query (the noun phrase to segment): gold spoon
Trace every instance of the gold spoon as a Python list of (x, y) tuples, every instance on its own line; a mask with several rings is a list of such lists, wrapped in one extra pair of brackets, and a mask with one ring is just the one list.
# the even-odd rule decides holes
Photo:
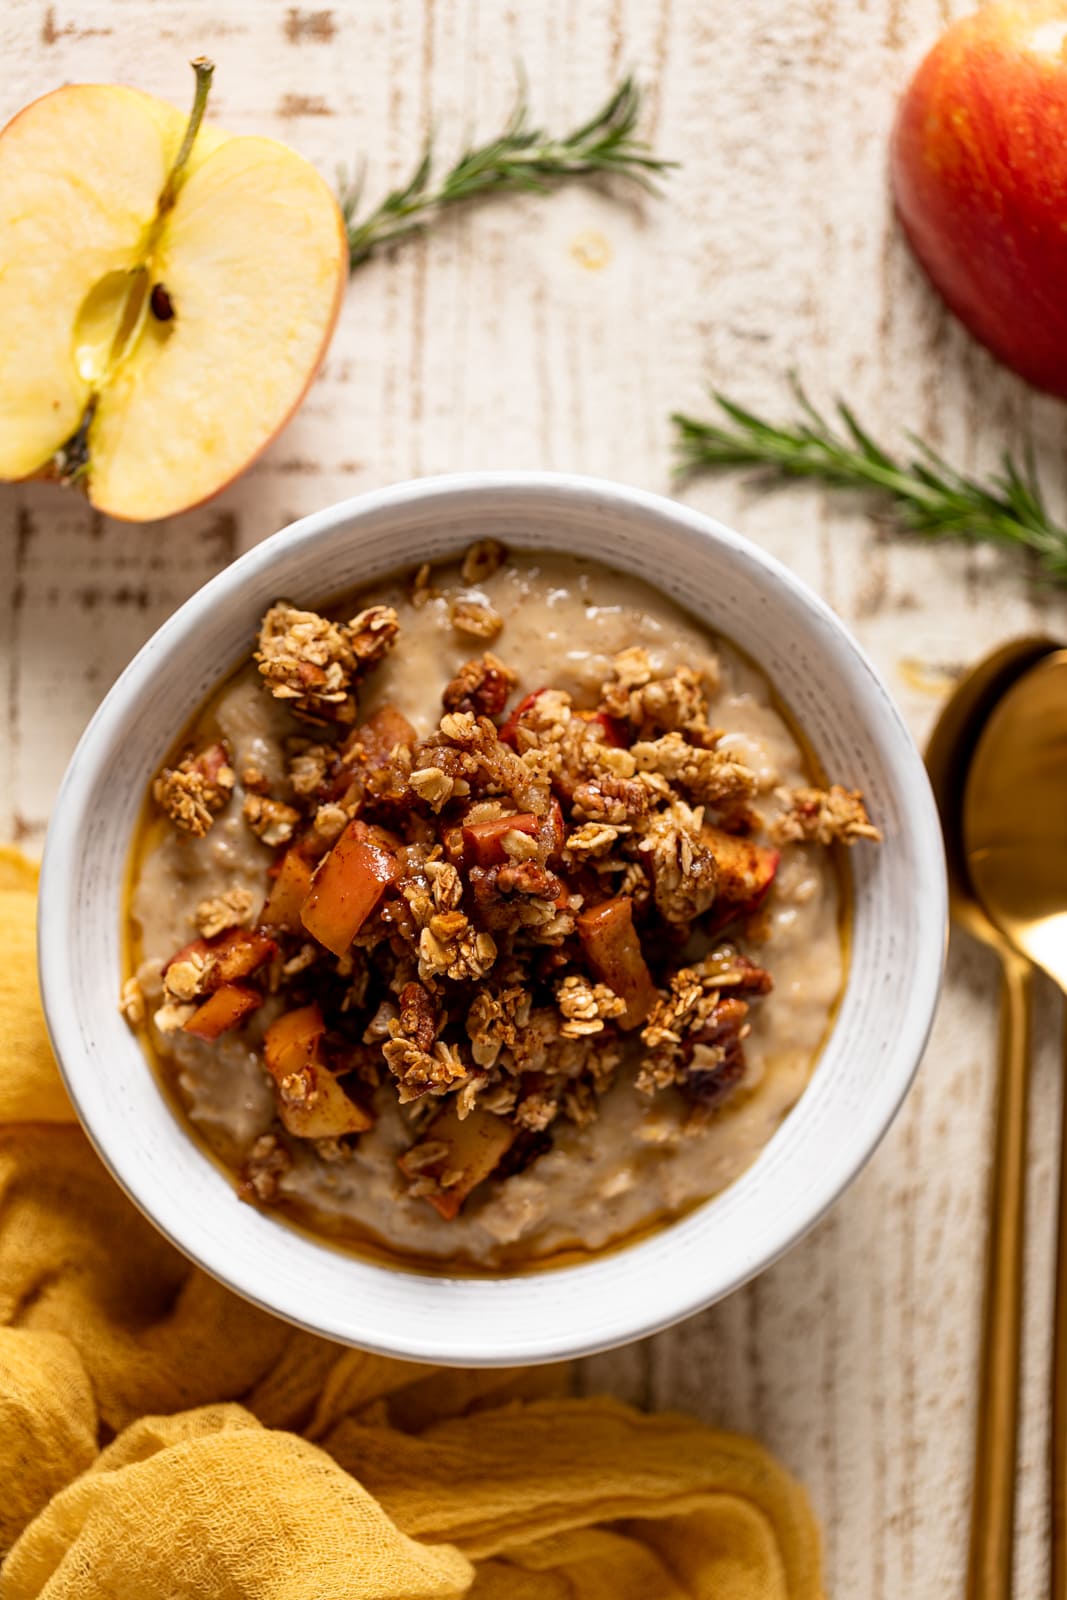
[[(1067, 650), (1058, 650), (1040, 660), (1011, 685), (989, 719), (975, 749), (964, 801), (964, 841), (971, 880), (989, 917), (1017, 953), (1047, 973), (1067, 993)], [(1051, 1508), (1052, 1540), (1052, 1600), (1067, 1600), (1067, 1175), (1063, 1153), (1067, 1148), (1067, 1110), (1065, 1106), (1061, 1155), (1052, 1375)]]
[(1029, 1056), (1031, 965), (989, 918), (977, 896), (965, 859), (963, 837), (964, 796), (979, 735), (1005, 692), (1056, 645), (1048, 639), (1030, 638), (1012, 642), (982, 662), (956, 688), (930, 737), (926, 760), (945, 840), (952, 921), (993, 950), (1001, 964), (1001, 1009), (993, 1160), (985, 1278), (966, 1600), (1010, 1600), (1011, 1589), (1021, 1310), (1026, 1123)]

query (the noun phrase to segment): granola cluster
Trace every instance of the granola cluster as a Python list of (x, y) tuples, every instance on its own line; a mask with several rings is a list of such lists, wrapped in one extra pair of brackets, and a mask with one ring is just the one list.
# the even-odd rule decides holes
[(312, 724), (353, 724), (357, 715), (357, 685), (360, 677), (381, 660), (395, 644), (399, 626), (394, 608), (375, 605), (364, 610), (347, 623), (338, 623), (280, 600), (270, 608), (262, 622), (254, 659), (273, 697), (287, 702), (294, 715)]
[(198, 753), (188, 752), (174, 768), (165, 767), (155, 779), (152, 791), (154, 800), (178, 829), (195, 837), (202, 837), (209, 831), (217, 815), (228, 804), (235, 786), (236, 778), (225, 747), (216, 742)]
[(804, 840), (827, 846), (837, 840), (847, 843), (862, 839), (881, 841), (881, 832), (870, 822), (860, 792), (833, 785), (827, 790), (809, 787), (777, 791), (786, 808), (772, 825), (772, 835), (780, 845)]
[[(516, 1172), (547, 1149), (560, 1123), (588, 1124), (619, 1072), (630, 1071), (641, 1094), (677, 1093), (698, 1125), (744, 1080), (749, 1007), (771, 988), (771, 976), (739, 951), (735, 937), (772, 888), (782, 842), (878, 838), (857, 793), (805, 789), (782, 795), (772, 844), (757, 838), (756, 779), (709, 720), (710, 681), (685, 666), (664, 674), (642, 648), (624, 650), (588, 705), (549, 685), (516, 697), (516, 673), (492, 653), (475, 654), (442, 689), (438, 725), (421, 740), (399, 709), (388, 704), (358, 723), (358, 684), (398, 641), (396, 611), (372, 605), (345, 624), (278, 601), (265, 615), (254, 655), (267, 690), (294, 713), (284, 781), (273, 785), (251, 768), (242, 773), (241, 819), (274, 854), (261, 907), (239, 888), (200, 903), (195, 918), (199, 937), (166, 964), (156, 1026), (210, 1040), (245, 1026), (276, 1089), (277, 1129), (250, 1152), (244, 1192), (261, 1202), (276, 1196), (294, 1140), (308, 1140), (323, 1160), (343, 1160), (388, 1094), (409, 1124), (411, 1145), (399, 1164), (409, 1189), (452, 1218), (478, 1183)], [(177, 827), (202, 835), (231, 797), (236, 781), (226, 748), (215, 744), (157, 779), (155, 796)], [(453, 602), (452, 627), (476, 640), (495, 640), (504, 623), (485, 603)], [(466, 554), (464, 580), (479, 583), (501, 563), (503, 547), (485, 540)], [(429, 592), (429, 573), (419, 570), (412, 601)]]

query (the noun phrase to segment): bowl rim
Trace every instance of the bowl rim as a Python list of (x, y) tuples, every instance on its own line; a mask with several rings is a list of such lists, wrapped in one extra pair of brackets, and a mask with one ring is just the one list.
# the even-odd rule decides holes
[[(914, 1081), (932, 1026), (944, 968), (948, 927), (947, 887), (940, 825), (922, 758), (900, 712), (865, 651), (825, 601), (779, 559), (716, 519), (669, 497), (616, 481), (566, 472), (493, 470), (452, 473), (407, 480), (354, 496), (312, 512), (260, 541), (197, 590), (142, 645), (94, 712), (75, 749), (57, 794), (42, 857), (38, 907), (38, 973), (47, 1029), (59, 1070), (81, 1124), (105, 1166), (137, 1208), (176, 1249), (231, 1290), (269, 1313), (315, 1334), (384, 1355), (429, 1363), (474, 1366), (551, 1362), (614, 1348), (661, 1331), (725, 1297), (774, 1264), (815, 1226), (858, 1175), (885, 1136)], [(120, 1143), (94, 1124), (79, 1094), (79, 1064), (85, 1053), (80, 1023), (64, 999), (71, 994), (76, 940), (68, 935), (76, 909), (69, 892), (78, 834), (110, 743), (135, 707), (140, 693), (174, 647), (205, 614), (227, 606), (252, 576), (263, 573), (299, 544), (309, 545), (342, 525), (418, 502), (502, 491), (547, 501), (556, 496), (626, 506), (631, 512), (672, 521), (679, 530), (723, 545), (759, 569), (826, 628), (875, 699), (905, 763), (897, 776), (907, 802), (924, 893), (918, 926), (923, 958), (894, 1047), (898, 1079), (883, 1101), (881, 1117), (826, 1172), (802, 1208), (780, 1216), (771, 1243), (727, 1280), (710, 1286), (704, 1278), (678, 1285), (673, 1296), (648, 1305), (637, 1295), (611, 1335), (591, 1338), (561, 1328), (555, 1338), (512, 1339), (502, 1354), (483, 1347), (474, 1328), (460, 1336), (450, 1329), (445, 1351), (440, 1336), (410, 1325), (372, 1338), (312, 1314), (292, 1296), (280, 1303), (263, 1293), (262, 1271), (251, 1270), (226, 1247), (224, 1229), (194, 1246), (184, 1241), (180, 1227), (164, 1222), (125, 1174)], [(401, 1268), (399, 1275), (430, 1285), (479, 1283), (505, 1295), (509, 1283), (529, 1283), (529, 1275), (482, 1276), (476, 1279), (429, 1276)], [(588, 1261), (556, 1268), (541, 1281), (594, 1272), (603, 1252)], [(690, 1212), (622, 1251), (635, 1253), (685, 1223)], [(397, 1269), (363, 1261), (368, 1270), (397, 1276)], [(170, 1107), (182, 1137), (190, 1137)], [(309, 1249), (322, 1248), (309, 1234)]]

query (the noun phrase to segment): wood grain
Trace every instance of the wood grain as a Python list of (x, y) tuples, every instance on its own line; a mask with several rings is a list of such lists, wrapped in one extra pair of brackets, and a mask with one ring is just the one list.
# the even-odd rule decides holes
[[(709, 381), (765, 408), (788, 405), (783, 373), (795, 365), (820, 399), (842, 390), (891, 439), (912, 428), (967, 466), (982, 466), (1030, 433), (1054, 475), (1067, 442), (1063, 408), (1026, 391), (965, 338), (927, 291), (892, 225), (885, 184), (886, 141), (897, 91), (925, 46), (964, 0), (540, 0), (347, 0), (316, 8), (243, 0), (194, 9), (182, 0), (8, 0), (0, 26), (6, 61), (0, 116), (64, 81), (122, 79), (185, 104), (189, 57), (204, 50), (218, 61), (213, 113), (224, 126), (285, 137), (327, 172), (364, 158), (371, 195), (405, 175), (431, 126), (445, 147), (500, 124), (516, 95), (515, 61), (523, 62), (536, 115), (559, 127), (587, 112), (625, 65), (649, 82), (648, 119), (659, 150), (684, 159), (662, 202), (581, 189), (465, 213), (354, 279), (326, 368), (298, 418), (254, 470), (212, 505), (173, 524), (138, 529), (101, 520), (75, 498), (41, 486), (0, 490), (0, 640), (3, 646), (2, 828), (39, 845), (64, 763), (86, 719), (125, 661), (168, 613), (233, 555), (300, 514), (349, 494), (413, 474), (482, 466), (575, 468), (665, 490), (670, 484), (668, 410), (700, 407)], [(946, 992), (921, 1078), (896, 1126), (859, 1181), (807, 1240), (754, 1284), (676, 1331), (586, 1363), (582, 1382), (658, 1406), (681, 1406), (760, 1435), (806, 1480), (823, 1518), (832, 1594), (935, 1600), (962, 1587), (992, 1074), (994, 976), (984, 955), (960, 943), (951, 954)], [(1067, 603), (994, 554), (887, 540), (859, 505), (732, 480), (692, 486), (685, 497), (742, 529), (809, 579), (853, 626), (922, 739), (949, 678), (1003, 636), (1036, 627), (1067, 633)], [(1017, 1594), (1038, 1597), (1047, 1586), (1044, 1481), (1051, 1205), (1060, 1072), (1056, 1005), (1042, 990), (1033, 1112), (1032, 1201)]]

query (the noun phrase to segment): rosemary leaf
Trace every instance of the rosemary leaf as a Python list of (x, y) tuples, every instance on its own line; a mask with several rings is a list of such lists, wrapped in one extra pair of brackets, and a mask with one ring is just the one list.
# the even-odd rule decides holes
[(447, 171), (435, 177), (433, 144), (430, 140), (408, 182), (390, 193), (366, 215), (360, 215), (363, 185), (362, 176), (341, 180), (339, 197), (347, 232), (352, 271), (376, 252), (420, 231), (439, 214), (452, 206), (497, 194), (548, 191), (576, 178), (611, 175), (624, 177), (654, 191), (656, 178), (677, 164), (657, 158), (635, 132), (641, 108), (641, 91), (629, 75), (589, 121), (557, 140), (530, 124), (525, 99), (521, 95), (504, 131), (486, 144), (466, 149)]
[(1031, 455), (1021, 464), (1005, 452), (1000, 470), (981, 480), (958, 471), (921, 441), (911, 436), (912, 453), (906, 458), (895, 457), (871, 437), (845, 402), (837, 403), (835, 419), (820, 413), (794, 379), (799, 414), (791, 424), (773, 424), (718, 392), (712, 395), (722, 415), (712, 420), (700, 420), (676, 412), (673, 417), (681, 476), (714, 470), (748, 467), (765, 468), (773, 478), (808, 478), (832, 487), (873, 492), (885, 501), (898, 525), (913, 534), (1023, 547), (1033, 553), (1045, 574), (1057, 583), (1067, 583), (1067, 528), (1054, 520), (1046, 507)]

